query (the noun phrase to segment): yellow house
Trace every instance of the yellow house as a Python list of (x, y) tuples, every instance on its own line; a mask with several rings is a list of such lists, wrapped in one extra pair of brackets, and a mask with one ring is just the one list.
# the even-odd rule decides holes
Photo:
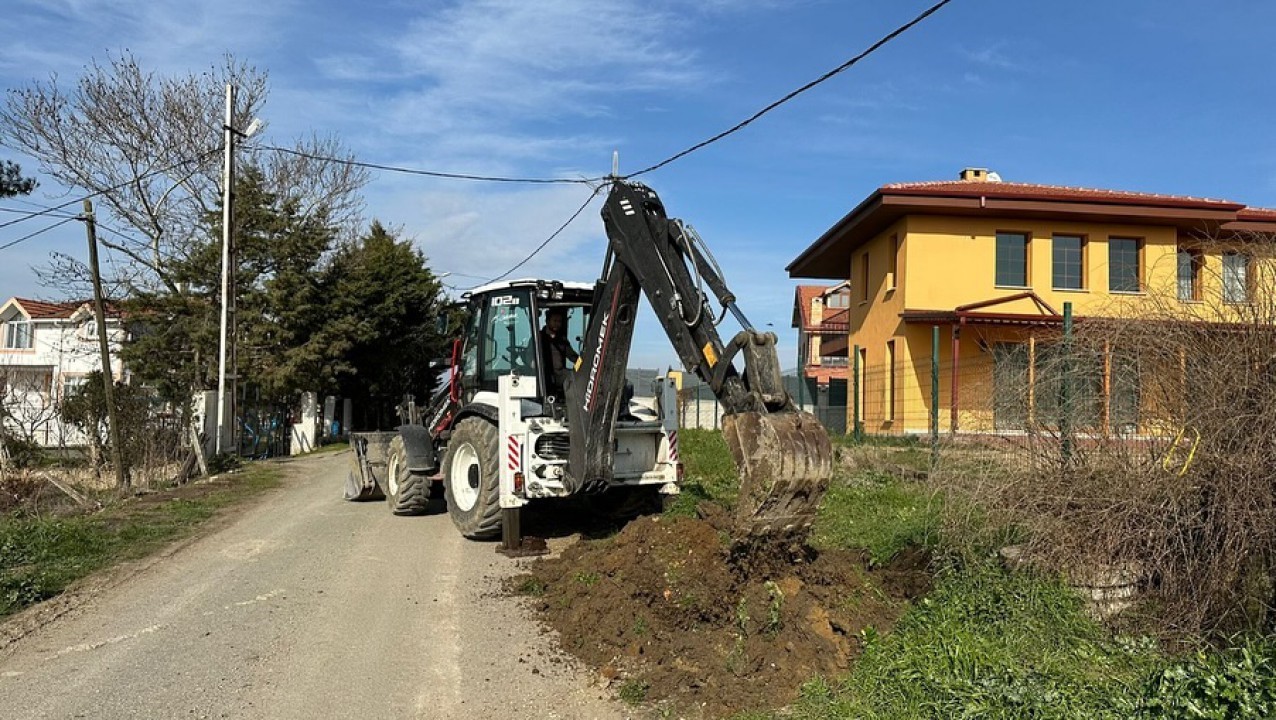
[[(890, 184), (879, 188), (836, 223), (786, 267), (791, 277), (849, 281), (849, 349), (853, 400), (848, 405), (848, 428), (856, 415), (869, 433), (925, 433), (936, 421), (940, 432), (1014, 432), (1048, 414), (1054, 393), (1043, 388), (1040, 367), (1064, 321), (1066, 307), (1079, 324), (1095, 318), (1139, 318), (1175, 305), (1186, 318), (1227, 324), (1255, 299), (1256, 278), (1270, 267), (1271, 237), (1276, 237), (1276, 211), (1223, 200), (1007, 182), (984, 169), (967, 168), (956, 181)], [(1138, 361), (1106, 346), (1096, 361), (1092, 396), (1095, 428), (1137, 430), (1145, 423), (1146, 401), (1140, 398)]]

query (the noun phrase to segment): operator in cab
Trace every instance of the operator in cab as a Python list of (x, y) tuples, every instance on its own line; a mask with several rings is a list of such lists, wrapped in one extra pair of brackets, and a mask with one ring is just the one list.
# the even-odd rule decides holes
[(579, 356), (571, 346), (566, 336), (567, 316), (566, 308), (556, 307), (545, 311), (545, 323), (540, 332), (540, 338), (542, 357), (542, 367), (544, 368), (547, 386), (545, 396), (551, 396), (561, 399), (564, 395), (564, 383), (568, 373), (569, 366), (573, 366)]

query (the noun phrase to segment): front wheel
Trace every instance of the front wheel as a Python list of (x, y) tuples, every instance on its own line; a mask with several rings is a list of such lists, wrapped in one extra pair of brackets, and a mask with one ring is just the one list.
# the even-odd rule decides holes
[(498, 434), (496, 427), (482, 418), (470, 417), (459, 422), (448, 443), (443, 470), (446, 500), (449, 513), (454, 523), (463, 536), (472, 539), (485, 539), (497, 536), (501, 530), (501, 509), (499, 503)]
[(384, 484), (384, 492), (387, 503), (395, 515), (420, 515), (426, 512), (429, 496), (429, 488), (425, 476), (411, 473), (408, 469), (404, 444), (401, 437), (395, 437), (390, 443), (387, 453)]

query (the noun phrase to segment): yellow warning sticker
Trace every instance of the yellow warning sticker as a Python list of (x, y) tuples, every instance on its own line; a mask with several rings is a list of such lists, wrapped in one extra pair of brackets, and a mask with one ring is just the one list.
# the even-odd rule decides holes
[(704, 356), (710, 368), (714, 367), (718, 361), (718, 356), (711, 343), (707, 343), (702, 350)]

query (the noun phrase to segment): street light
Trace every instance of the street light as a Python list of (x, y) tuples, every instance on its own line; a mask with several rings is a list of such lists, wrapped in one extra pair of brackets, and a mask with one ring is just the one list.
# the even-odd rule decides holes
[(227, 375), (228, 353), (230, 365), (234, 368), (236, 356), (234, 345), (235, 326), (234, 287), (235, 256), (232, 232), (233, 214), (234, 156), (236, 138), (242, 137), (246, 139), (260, 129), (262, 123), (255, 117), (244, 132), (237, 131), (232, 125), (235, 100), (235, 87), (228, 83), (226, 89), (226, 101), (224, 126), (223, 229), (221, 291), (221, 309), (219, 339), (219, 359), (215, 453), (220, 454), (233, 443), (234, 430), (226, 425), (228, 409), (233, 420), (236, 375), (233, 371), (230, 377), (230, 393), (229, 404), (227, 398)]

